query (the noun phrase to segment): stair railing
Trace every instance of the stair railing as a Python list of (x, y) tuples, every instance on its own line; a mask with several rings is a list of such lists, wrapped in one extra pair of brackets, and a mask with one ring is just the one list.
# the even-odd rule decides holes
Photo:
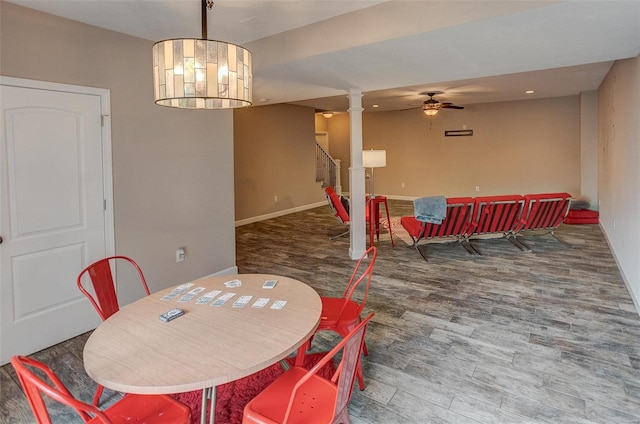
[(340, 165), (341, 160), (332, 158), (326, 150), (316, 141), (316, 181), (321, 182), (323, 187), (332, 186), (337, 193), (341, 195)]

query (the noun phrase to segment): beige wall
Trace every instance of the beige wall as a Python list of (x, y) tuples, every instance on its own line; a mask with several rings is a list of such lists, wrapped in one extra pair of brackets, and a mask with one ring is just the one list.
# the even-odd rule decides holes
[[(364, 149), (387, 149), (387, 167), (374, 170), (376, 193), (409, 198), (428, 195), (467, 196), (539, 192), (565, 191), (580, 196), (580, 120), (579, 97), (574, 96), (559, 98), (471, 105), (462, 110), (443, 110), (431, 121), (418, 110), (364, 113), (363, 122)], [(333, 156), (349, 163), (348, 115), (336, 115), (329, 122), (330, 149)], [(474, 130), (474, 135), (469, 137), (444, 137), (444, 130), (459, 130), (465, 128)], [(348, 164), (342, 176), (344, 190), (348, 191)]]
[[(0, 28), (0, 75), (109, 89), (111, 94), (111, 107), (116, 253), (132, 256), (141, 266), (153, 291), (176, 283), (235, 267), (235, 244), (233, 214), (233, 116), (231, 111), (187, 111), (159, 107), (152, 102), (151, 42), (67, 20), (2, 2)], [(187, 246), (187, 256), (184, 262), (175, 264), (175, 250), (180, 246)], [(127, 299), (127, 291), (120, 292)]]
[(589, 201), (589, 209), (598, 210), (598, 188), (597, 184), (598, 178), (598, 161), (597, 157), (598, 149), (598, 94), (596, 90), (580, 93), (580, 152), (581, 162), (580, 166), (581, 174), (581, 194), (584, 200)]
[(315, 183), (315, 144), (314, 109), (306, 107), (282, 104), (234, 110), (236, 220), (241, 221), (257, 217), (274, 216), (325, 201), (324, 193), (319, 183)]
[(600, 199), (600, 221), (635, 303), (637, 310), (640, 310), (640, 245), (640, 96), (640, 57), (616, 62), (601, 84), (598, 94), (599, 101), (598, 114), (598, 187)]

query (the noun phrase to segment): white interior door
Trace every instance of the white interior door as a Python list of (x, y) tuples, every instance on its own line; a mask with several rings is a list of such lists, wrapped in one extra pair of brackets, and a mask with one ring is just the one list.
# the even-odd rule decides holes
[(76, 278), (80, 270), (92, 261), (105, 256), (110, 249), (105, 213), (108, 196), (110, 202), (110, 171), (108, 185), (103, 171), (103, 129), (101, 124), (104, 102), (100, 95), (5, 85), (6, 78), (0, 86), (1, 111), (0, 178), (0, 235), (2, 239), (0, 246), (0, 364), (7, 363), (14, 354), (29, 354), (75, 336), (96, 327), (100, 321), (96, 313), (76, 287)]

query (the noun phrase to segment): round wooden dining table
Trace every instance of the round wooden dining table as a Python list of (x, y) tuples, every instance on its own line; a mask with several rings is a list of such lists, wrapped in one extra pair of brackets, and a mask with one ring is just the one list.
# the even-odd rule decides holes
[[(319, 324), (322, 306), (318, 293), (304, 282), (278, 275), (256, 274), (239, 274), (210, 277), (192, 281), (190, 286), (180, 285), (154, 293), (126, 306), (106, 320), (91, 334), (85, 346), (83, 354), (86, 372), (93, 380), (107, 388), (125, 393), (148, 394), (169, 394), (204, 389), (201, 422), (206, 422), (206, 398), (211, 400), (210, 424), (214, 420), (215, 387), (251, 374), (283, 359), (300, 347), (312, 335)], [(184, 315), (164, 323), (159, 316), (175, 308), (183, 309)], [(217, 307), (216, 300), (234, 293), (233, 297)], [(252, 296), (243, 307), (235, 303), (243, 296)], [(274, 288), (263, 288), (264, 283), (269, 280), (276, 280)], [(208, 302), (200, 298), (207, 295), (211, 298)]]

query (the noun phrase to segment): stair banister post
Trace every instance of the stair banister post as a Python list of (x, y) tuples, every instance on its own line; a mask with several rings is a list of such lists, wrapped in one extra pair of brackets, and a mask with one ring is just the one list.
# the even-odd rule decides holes
[(341, 181), (341, 160), (339, 159), (335, 159), (334, 161), (336, 166), (335, 167), (335, 171), (336, 175), (335, 180), (335, 186), (334, 188), (337, 194), (341, 195), (342, 194)]

